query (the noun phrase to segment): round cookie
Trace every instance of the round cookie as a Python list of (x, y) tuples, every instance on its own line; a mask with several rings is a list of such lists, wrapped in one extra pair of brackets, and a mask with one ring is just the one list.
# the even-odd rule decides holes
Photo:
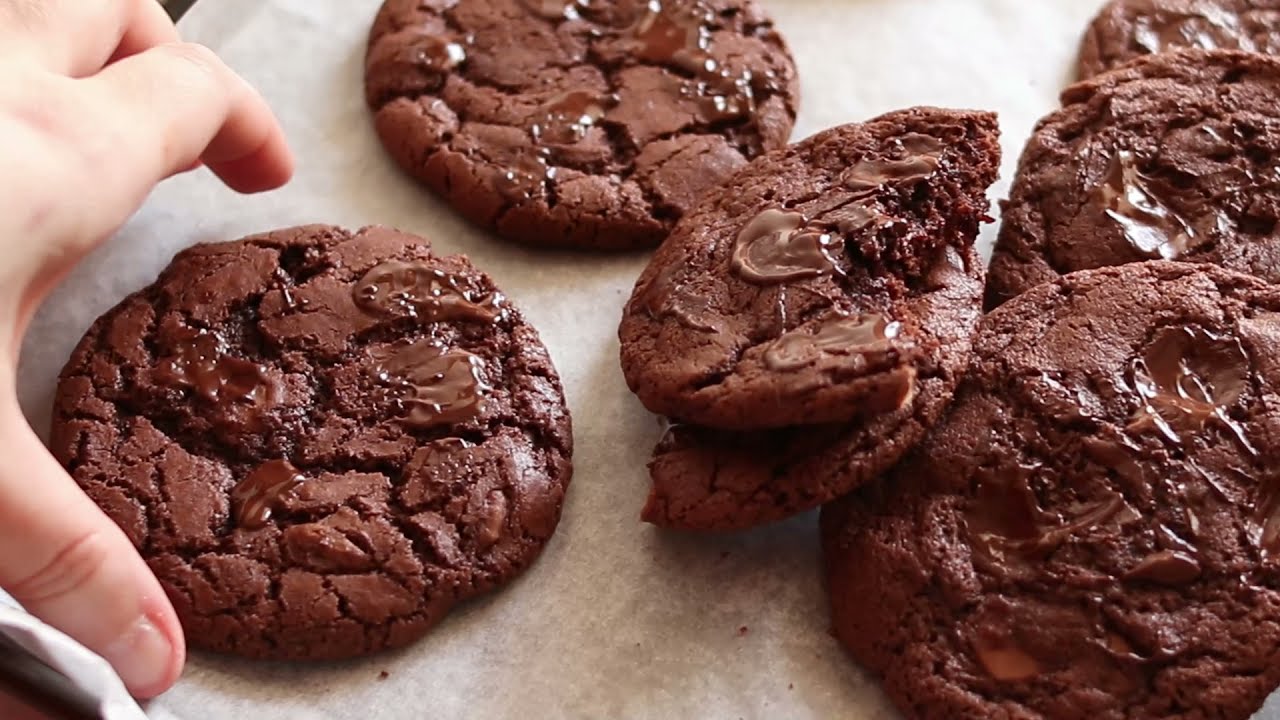
[(578, 0), (386, 0), (373, 26), (366, 62), (366, 94), (380, 138), (399, 164), (473, 222), (510, 240), (535, 245), (598, 249), (623, 249), (656, 246), (702, 194), (762, 152), (786, 145), (797, 112), (798, 84), (792, 58), (768, 15), (755, 0), (623, 0), (601, 3)]
[(1111, 0), (1094, 18), (1082, 40), (1078, 60), (1078, 78), (1085, 79), (1115, 68), (1141, 56), (1180, 49), (1235, 49), (1272, 54), (1280, 53), (1280, 0)]
[(129, 297), (93, 324), (60, 376), (52, 430), (52, 450), (82, 487), (126, 532), (164, 585), (193, 646), (255, 658), (328, 659), (362, 655), (417, 640), (458, 602), (508, 582), (533, 562), (556, 528), (571, 472), (572, 433), (559, 378), (537, 334), (486, 277), (461, 256), (436, 256), (421, 238), (379, 227), (353, 232), (311, 225), (181, 252), (153, 285)]
[(998, 173), (1000, 151), (994, 114), (915, 107), (866, 122), (835, 128), (759, 159), (712, 192), (682, 220), (640, 277), (620, 327), (622, 369), (629, 385), (650, 411), (681, 421), (731, 431), (850, 421), (901, 409), (913, 401), (920, 369), (938, 350), (938, 334), (952, 318), (929, 314), (922, 298), (935, 288), (929, 275), (949, 248), (966, 257), (988, 208), (985, 192)]
[(1280, 288), (1218, 267), (1155, 261), (1076, 273), (1032, 290), (987, 316), (974, 344), (971, 366), (946, 420), (885, 480), (824, 509), (821, 525), (834, 634), (876, 676), (907, 718), (1121, 718), (1249, 718), (1280, 681), (1280, 409)]
[(701, 531), (734, 531), (758, 526), (804, 512), (849, 493), (887, 470), (918, 442), (945, 411), (968, 362), (971, 341), (979, 321), (984, 268), (978, 254), (971, 249), (965, 256), (947, 251), (931, 271), (930, 289), (912, 301), (914, 313), (931, 318), (933, 350), (920, 358), (913, 400), (895, 410), (850, 423), (794, 427), (752, 432), (734, 432), (687, 425), (673, 425), (657, 447), (649, 467), (653, 485), (642, 518), (662, 527)]
[(1123, 69), (1077, 84), (1063, 92), (1063, 108), (1041, 120), (1021, 157), (990, 268), (986, 303), (989, 309), (1037, 285), (1073, 271), (1154, 259), (1218, 264), (1272, 281), (1280, 281), (1280, 122), (1274, 110), (1280, 103), (1280, 59), (1239, 51), (1190, 51), (1148, 56)]

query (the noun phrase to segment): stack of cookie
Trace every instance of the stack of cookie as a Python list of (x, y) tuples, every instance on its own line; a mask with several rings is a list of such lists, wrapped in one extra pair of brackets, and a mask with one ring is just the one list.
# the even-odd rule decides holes
[(821, 524), (835, 634), (910, 718), (1249, 718), (1280, 681), (1280, 290), (1280, 153), (1280, 61), (1248, 50), (1274, 49), (1280, 4), (1263, 0), (1117, 0), (1104, 9), (1085, 38), (1079, 64), (1085, 80), (1065, 90), (1062, 108), (1041, 121), (1022, 156), (991, 266), (986, 316), (974, 342), (971, 366), (946, 420), (883, 481), (824, 509)]
[(620, 327), (623, 374), (645, 406), (673, 421), (650, 466), (654, 486), (643, 517), (662, 526), (699, 530), (742, 529), (790, 516), (847, 494), (894, 464), (940, 418), (965, 367), (980, 311), (983, 268), (973, 245), (988, 208), (985, 192), (997, 177), (1000, 153), (994, 114), (917, 108), (830, 130), (758, 160), (710, 193), (676, 227), (639, 280)]

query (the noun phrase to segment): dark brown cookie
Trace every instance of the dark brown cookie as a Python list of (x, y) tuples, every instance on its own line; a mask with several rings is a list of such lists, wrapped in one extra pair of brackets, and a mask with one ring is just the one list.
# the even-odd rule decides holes
[(929, 318), (931, 352), (922, 355), (916, 368), (914, 397), (900, 408), (850, 423), (795, 427), (753, 432), (733, 432), (686, 425), (673, 426), (656, 449), (649, 467), (653, 485), (642, 519), (660, 526), (690, 530), (715, 531), (740, 530), (779, 520), (811, 509), (846, 494), (880, 475), (916, 444), (944, 412), (968, 361), (970, 344), (980, 318), (983, 266), (975, 251), (963, 257), (949, 252), (933, 268), (929, 289), (908, 303), (912, 315)]
[(1205, 718), (1246, 720), (1280, 682), (1280, 383), (1280, 288), (1218, 267), (1157, 261), (1076, 273), (1036, 288), (988, 316), (974, 345), (972, 364), (947, 419), (887, 479), (823, 510), (822, 531), (835, 634), (860, 662), (881, 678), (889, 695), (909, 719)]
[(772, 22), (755, 0), (628, 0), (589, 3), (583, 0), (387, 0), (374, 24), (367, 58), (365, 91), (382, 141), (398, 162), (470, 220), (510, 240), (537, 245), (608, 249), (657, 245), (702, 194), (762, 152), (786, 145), (795, 117), (799, 91), (793, 61)]
[(1078, 78), (1084, 79), (1117, 67), (1138, 57), (1177, 49), (1235, 49), (1272, 54), (1280, 53), (1280, 0), (1111, 0), (1099, 13), (1091, 23), (1082, 41), (1078, 61)]
[(732, 431), (847, 421), (897, 411), (913, 402), (921, 369), (939, 352), (939, 327), (955, 323), (950, 314), (934, 315), (925, 297), (940, 286), (930, 278), (949, 251), (966, 259), (988, 208), (986, 190), (998, 173), (999, 149), (996, 116), (986, 113), (919, 108), (892, 113), (865, 123), (839, 127), (758, 159), (704, 199), (676, 228), (639, 280), (620, 327), (622, 369), (629, 385), (651, 411), (682, 421)]
[(485, 276), (461, 256), (437, 257), (421, 238), (380, 228), (352, 232), (311, 225), (181, 252), (155, 284), (127, 298), (92, 327), (61, 374), (53, 420), (52, 450), (86, 491), (128, 534), (167, 589), (193, 646), (253, 657), (309, 659), (350, 657), (405, 644), (423, 635), (458, 602), (505, 583), (533, 562), (557, 525), (571, 470), (570, 422), (557, 374), (536, 333)]
[(1214, 263), (1274, 281), (1280, 280), (1280, 128), (1280, 59), (1235, 51), (1186, 51), (1149, 56), (1123, 69), (1070, 87), (1063, 95), (1064, 107), (1041, 121), (1024, 152), (1007, 204), (989, 275), (987, 306), (991, 308), (1020, 293), (1072, 271), (1153, 259)]

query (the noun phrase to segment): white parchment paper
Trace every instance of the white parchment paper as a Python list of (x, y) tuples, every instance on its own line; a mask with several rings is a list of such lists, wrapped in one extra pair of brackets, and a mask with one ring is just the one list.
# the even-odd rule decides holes
[[(646, 463), (660, 425), (627, 391), (618, 368), (616, 325), (645, 257), (532, 252), (501, 243), (470, 227), (396, 170), (377, 142), (362, 100), (362, 63), (366, 34), (380, 0), (203, 0), (181, 24), (187, 38), (208, 44), (259, 87), (277, 110), (301, 159), (296, 180), (283, 191), (254, 198), (237, 197), (203, 171), (165, 183), (121, 233), (72, 274), (41, 311), (24, 347), (20, 377), (22, 405), (39, 431), (46, 427), (56, 373), (91, 320), (130, 292), (149, 283), (177, 250), (200, 241), (215, 241), (299, 223), (388, 224), (430, 237), (439, 250), (466, 252), (502, 286), (539, 328), (565, 381), (576, 430), (576, 472), (559, 532), (536, 567), (506, 590), (463, 607), (425, 640), (407, 649), (360, 661), (323, 665), (267, 664), (195, 654), (178, 686), (148, 708), (154, 718), (794, 718), (892, 719), (898, 717), (869, 679), (845, 657), (831, 636), (819, 575), (815, 514), (735, 537), (695, 537), (656, 531), (636, 520), (647, 490)], [(1005, 178), (992, 193), (1001, 198), (1033, 122), (1056, 106), (1058, 93), (1071, 76), (1078, 37), (1101, 0), (766, 0), (795, 53), (803, 83), (802, 110), (795, 137), (904, 106), (926, 104), (998, 110), (1005, 135)]]

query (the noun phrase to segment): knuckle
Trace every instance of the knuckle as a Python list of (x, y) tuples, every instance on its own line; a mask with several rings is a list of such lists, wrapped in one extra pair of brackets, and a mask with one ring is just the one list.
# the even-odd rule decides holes
[(55, 601), (77, 593), (90, 586), (94, 578), (111, 560), (111, 543), (101, 532), (91, 531), (74, 539), (52, 558), (44, 567), (12, 584), (6, 589), (20, 604), (34, 606)]
[(197, 43), (183, 42), (161, 45), (157, 49), (171, 60), (180, 64), (185, 69), (201, 75), (207, 80), (216, 82), (222, 79), (224, 65), (216, 53), (206, 46)]

